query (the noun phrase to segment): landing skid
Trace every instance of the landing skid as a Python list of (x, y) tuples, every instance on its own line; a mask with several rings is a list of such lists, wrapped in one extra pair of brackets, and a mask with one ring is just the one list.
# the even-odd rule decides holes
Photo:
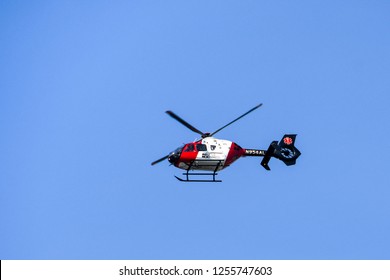
[[(216, 173), (218, 169), (222, 164), (222, 160), (218, 160), (218, 162), (213, 172), (203, 172), (205, 173), (199, 172), (190, 172), (194, 162), (191, 162), (186, 171), (186, 172), (182, 174), (185, 175), (185, 179), (175, 176), (175, 178), (182, 182), (222, 182), (222, 180), (216, 180), (215, 176), (219, 174), (217, 173)], [(199, 179), (195, 179), (197, 180), (190, 179), (190, 176), (212, 176), (212, 179), (207, 180)]]
[[(173, 176), (177, 179), (182, 182), (222, 182), (222, 180), (217, 180), (215, 179), (215, 175), (217, 175), (217, 173), (188, 173), (190, 174), (183, 173), (183, 175), (187, 175), (186, 179), (183, 179), (176, 176)], [(192, 175), (196, 176), (203, 175), (211, 175), (213, 176), (213, 180), (197, 180), (189, 179), (188, 175), (189, 176), (193, 176)]]

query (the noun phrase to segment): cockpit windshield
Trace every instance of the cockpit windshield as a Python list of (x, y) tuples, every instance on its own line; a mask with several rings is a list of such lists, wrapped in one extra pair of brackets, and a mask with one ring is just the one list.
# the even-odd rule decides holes
[(176, 149), (173, 153), (178, 154), (180, 154), (182, 151), (183, 147), (180, 147)]

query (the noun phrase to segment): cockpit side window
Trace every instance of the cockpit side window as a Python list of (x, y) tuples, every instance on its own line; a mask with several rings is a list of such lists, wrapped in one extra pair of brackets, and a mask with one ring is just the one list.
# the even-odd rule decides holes
[(207, 151), (207, 146), (204, 144), (197, 144), (196, 147), (198, 151)]
[(194, 145), (193, 144), (189, 144), (185, 147), (184, 152), (193, 152), (194, 150)]

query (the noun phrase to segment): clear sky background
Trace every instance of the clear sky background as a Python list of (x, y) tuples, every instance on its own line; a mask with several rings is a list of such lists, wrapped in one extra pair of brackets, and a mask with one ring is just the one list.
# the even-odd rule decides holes
[[(224, 1), (0, 1), (0, 259), (390, 259), (390, 128), (389, 124), (390, 58), (390, 1)], [(265, 105), (215, 136), (231, 140), (246, 148), (266, 149), (271, 141), (280, 139), (286, 133), (298, 133), (296, 144), (302, 153), (295, 166), (287, 167), (280, 160), (271, 159), (269, 173), (260, 166), (260, 158), (243, 158), (219, 174), (222, 183), (187, 184), (178, 182), (173, 176), (182, 173), (166, 161), (152, 167), (150, 163), (198, 136), (165, 114), (170, 109), (199, 129), (212, 132), (259, 103)]]

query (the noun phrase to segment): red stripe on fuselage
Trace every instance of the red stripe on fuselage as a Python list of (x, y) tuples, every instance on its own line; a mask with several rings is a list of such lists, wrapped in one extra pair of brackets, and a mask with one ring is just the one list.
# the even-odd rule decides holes
[(245, 149), (241, 148), (240, 146), (233, 142), (232, 143), (230, 149), (225, 162), (224, 166), (226, 167), (230, 165), (239, 158), (243, 155), (245, 154)]

